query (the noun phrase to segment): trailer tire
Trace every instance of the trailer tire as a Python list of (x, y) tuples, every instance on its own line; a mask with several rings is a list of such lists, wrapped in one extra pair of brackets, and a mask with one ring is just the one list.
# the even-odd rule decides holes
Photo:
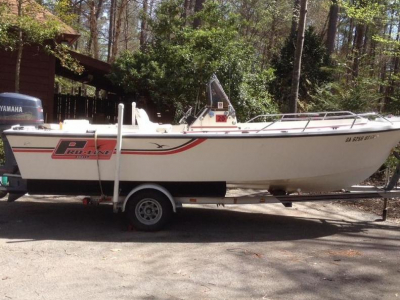
[(130, 197), (127, 203), (125, 213), (128, 219), (129, 223), (139, 230), (144, 231), (156, 231), (161, 230), (170, 219), (172, 215), (172, 206), (168, 198), (162, 192), (147, 189), (139, 191)]

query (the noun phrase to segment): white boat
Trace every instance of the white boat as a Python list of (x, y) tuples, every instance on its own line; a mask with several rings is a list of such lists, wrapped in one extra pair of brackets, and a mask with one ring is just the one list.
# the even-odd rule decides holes
[[(163, 186), (174, 196), (224, 196), (227, 186), (267, 189), (274, 194), (301, 192), (334, 191), (352, 186), (367, 178), (380, 168), (400, 139), (400, 124), (376, 114), (355, 114), (348, 112), (334, 112), (264, 115), (241, 124), (237, 121), (235, 111), (217, 79), (213, 78), (208, 85), (209, 104), (194, 118), (188, 110), (179, 125), (160, 125), (149, 120), (144, 110), (132, 107), (133, 125), (125, 125), (122, 129), (122, 145), (120, 171), (120, 195), (127, 195), (135, 186), (150, 182)], [(17, 162), (21, 176), (27, 183), (28, 193), (97, 195), (101, 193), (112, 195), (116, 161), (117, 125), (92, 125), (86, 120), (67, 120), (62, 124), (49, 124), (40, 128), (16, 126), (5, 132)]]

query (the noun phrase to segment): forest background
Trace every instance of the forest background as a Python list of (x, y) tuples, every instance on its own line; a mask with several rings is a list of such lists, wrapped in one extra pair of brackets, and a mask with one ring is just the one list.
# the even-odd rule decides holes
[[(261, 113), (288, 112), (300, 6), (300, 0), (87, 0), (36, 0), (64, 22), (72, 26), (81, 36), (71, 47), (77, 51), (111, 63), (114, 69), (109, 77), (127, 93), (151, 101), (161, 112), (164, 108), (175, 107), (177, 118), (189, 104), (197, 109), (204, 103), (206, 83), (213, 73), (217, 75), (236, 109), (239, 120), (243, 121)], [(400, 114), (400, 40), (400, 3), (396, 0), (308, 0), (307, 19), (301, 70), (298, 111), (352, 110), (356, 112), (373, 111)], [(71, 83), (58, 77), (59, 84), (68, 87)]]

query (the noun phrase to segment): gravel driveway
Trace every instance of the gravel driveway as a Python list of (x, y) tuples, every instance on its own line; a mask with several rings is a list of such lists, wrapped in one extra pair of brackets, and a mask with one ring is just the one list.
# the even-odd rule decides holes
[(376, 215), (350, 210), (346, 207), (328, 203), (294, 204), (293, 208), (285, 208), (279, 204), (220, 207), (212, 206), (187, 206), (174, 217), (173, 221), (164, 231), (153, 233), (128, 231), (118, 215), (113, 215), (111, 206), (83, 207), (78, 198), (52, 197), (25, 197), (13, 203), (0, 202), (0, 299), (227, 299), (400, 299), (400, 224), (376, 221)]

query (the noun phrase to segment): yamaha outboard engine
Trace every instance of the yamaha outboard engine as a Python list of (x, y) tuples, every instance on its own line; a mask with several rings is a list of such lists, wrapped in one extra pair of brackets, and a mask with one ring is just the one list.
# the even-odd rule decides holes
[[(4, 150), (5, 160), (5, 164), (0, 166), (0, 175), (2, 179), (1, 186), (9, 185), (8, 180), (21, 180), (21, 181), (16, 184), (21, 187), (20, 191), (16, 190), (14, 194), (8, 189), (10, 192), (8, 201), (14, 201), (25, 193), (23, 188), (24, 183), (20, 177), (20, 176), (13, 177), (13, 174), (18, 174), (19, 172), (16, 161), (8, 141), (3, 134), (3, 131), (8, 129), (15, 125), (28, 126), (39, 126), (44, 123), (43, 114), (43, 110), (41, 100), (37, 98), (17, 93), (0, 93), (0, 132)], [(4, 191), (0, 191), (0, 198), (8, 194)], [(7, 176), (2, 176), (7, 173)]]
[(10, 128), (14, 125), (29, 126), (41, 125), (44, 122), (43, 117), (43, 110), (41, 100), (37, 98), (21, 94), (15, 93), (0, 93), (0, 132)]

